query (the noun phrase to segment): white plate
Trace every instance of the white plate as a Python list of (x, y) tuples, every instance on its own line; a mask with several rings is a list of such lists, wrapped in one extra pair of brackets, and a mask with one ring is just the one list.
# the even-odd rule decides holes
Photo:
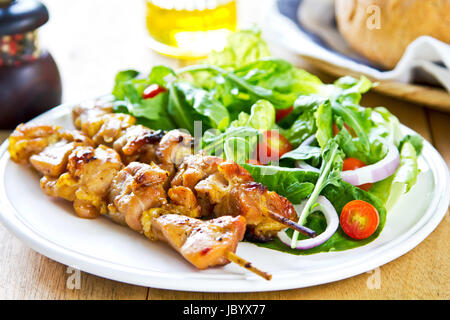
[[(40, 190), (38, 175), (31, 169), (11, 162), (7, 149), (7, 142), (0, 147), (0, 219), (9, 230), (33, 249), (54, 260), (92, 274), (111, 279), (138, 285), (175, 290), (225, 292), (242, 292), (265, 291), (298, 288), (326, 283), (346, 278), (372, 270), (404, 254), (416, 246), (433, 231), (445, 215), (449, 202), (449, 173), (446, 165), (436, 150), (426, 140), (420, 161), (421, 173), (417, 183), (388, 215), (385, 227), (379, 238), (368, 245), (343, 252), (323, 253), (307, 256), (296, 256), (255, 246), (249, 243), (241, 243), (237, 251), (239, 255), (250, 260), (257, 266), (274, 275), (271, 281), (264, 280), (233, 264), (224, 267), (201, 271), (195, 269), (164, 243), (152, 242), (127, 228), (115, 224), (106, 218), (88, 220), (77, 218), (69, 202), (47, 198)], [(49, 124), (57, 124), (67, 128), (71, 127), (70, 105), (62, 105), (38, 117), (33, 121)], [(413, 131), (404, 127), (405, 132)]]

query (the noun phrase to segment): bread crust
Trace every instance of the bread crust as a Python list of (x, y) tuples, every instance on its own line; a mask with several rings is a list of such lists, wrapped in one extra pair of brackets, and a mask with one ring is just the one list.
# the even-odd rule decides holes
[(335, 0), (335, 10), (338, 27), (342, 35), (353, 49), (375, 63), (389, 69), (394, 68), (403, 55), (409, 44), (420, 36), (427, 35), (450, 44), (450, 0)]

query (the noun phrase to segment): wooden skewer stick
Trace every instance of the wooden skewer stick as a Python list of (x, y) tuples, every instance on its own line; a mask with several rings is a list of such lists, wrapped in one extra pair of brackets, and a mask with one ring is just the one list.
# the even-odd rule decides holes
[(233, 253), (234, 252), (229, 251), (227, 254), (227, 259), (250, 271), (267, 280), (271, 280), (272, 279), (272, 275), (266, 272), (262, 271), (255, 267), (253, 267), (251, 263)]
[(317, 236), (317, 234), (315, 231), (308, 228), (300, 225), (289, 219), (276, 213), (268, 211), (268, 215), (269, 217), (285, 225), (290, 228), (291, 228), (305, 235), (313, 238)]

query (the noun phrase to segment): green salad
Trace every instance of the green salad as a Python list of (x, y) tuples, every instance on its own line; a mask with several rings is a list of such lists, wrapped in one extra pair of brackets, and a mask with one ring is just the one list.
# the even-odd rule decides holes
[(294, 205), (299, 216), (299, 223), (317, 232), (318, 236), (312, 240), (291, 230), (282, 231), (277, 239), (258, 245), (295, 254), (307, 254), (351, 249), (371, 242), (382, 232), (386, 219), (386, 215), (402, 194), (407, 193), (416, 182), (419, 172), (417, 160), (422, 148), (422, 137), (403, 134), (398, 119), (383, 107), (365, 108), (360, 105), (362, 95), (374, 86), (367, 78), (342, 77), (332, 84), (325, 84), (317, 77), (283, 60), (272, 57), (266, 43), (257, 29), (250, 29), (231, 34), (223, 51), (211, 53), (208, 58), (198, 64), (175, 70), (165, 66), (154, 66), (148, 75), (132, 70), (121, 71), (116, 75), (113, 93), (115, 111), (130, 114), (136, 117), (138, 122), (150, 128), (168, 130), (182, 127), (200, 140), (196, 145), (208, 154), (217, 155), (240, 164), (259, 182), (291, 201)]

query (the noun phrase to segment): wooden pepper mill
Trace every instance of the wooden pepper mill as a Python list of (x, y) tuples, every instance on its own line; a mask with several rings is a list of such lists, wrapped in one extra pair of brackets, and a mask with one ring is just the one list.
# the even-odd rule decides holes
[(40, 2), (36, 0), (0, 0), (0, 125), (0, 129), (11, 129), (20, 123), (27, 121), (47, 110), (61, 103), (62, 92), (60, 75), (57, 67), (51, 55), (40, 47), (37, 38), (37, 29), (48, 21), (49, 17), (47, 8)]

